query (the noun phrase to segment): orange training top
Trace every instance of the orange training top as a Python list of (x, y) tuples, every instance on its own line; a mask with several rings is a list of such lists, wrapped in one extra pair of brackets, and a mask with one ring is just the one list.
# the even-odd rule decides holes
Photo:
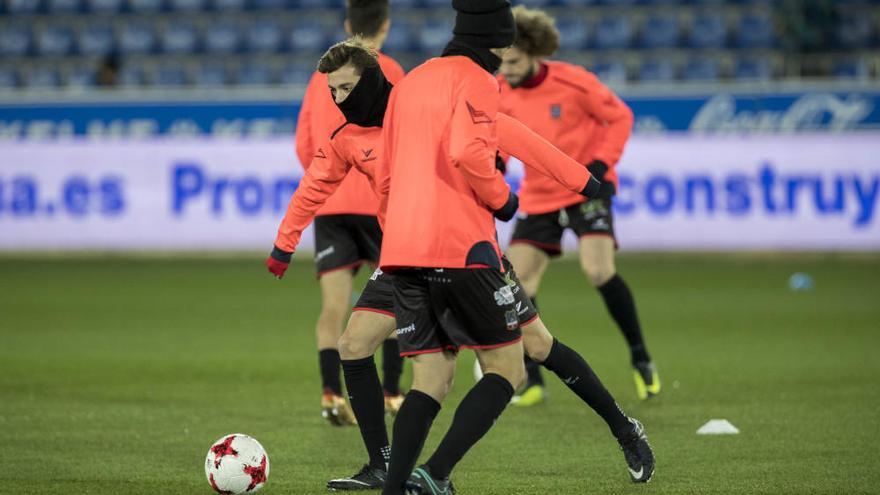
[[(329, 136), (345, 122), (345, 118), (334, 102), (328, 87), (327, 75), (315, 72), (311, 78), (304, 96), (296, 128), (296, 151), (303, 168), (307, 169), (315, 155), (318, 145), (326, 141)], [(351, 174), (340, 187), (340, 192), (329, 199), (317, 215), (349, 214), (376, 215), (379, 202), (362, 174)], [(404, 72), (400, 65), (390, 57), (379, 53), (379, 64), (387, 80), (394, 85), (403, 78)]]
[(504, 206), (509, 196), (509, 188), (494, 163), (497, 150), (496, 117), (499, 101), (498, 83), (494, 77), (465, 56), (448, 56), (429, 60), (415, 69), (392, 90), (383, 125), (386, 158), (378, 180), (383, 196), (380, 208), (386, 208), (380, 266), (384, 269), (407, 267), (461, 268), (477, 265), (500, 266), (501, 251), (497, 243), (493, 212)]
[[(586, 166), (594, 160), (601, 160), (609, 166), (606, 176), (598, 179), (617, 183), (616, 164), (632, 131), (633, 115), (629, 107), (594, 75), (581, 67), (558, 61), (543, 62), (538, 74), (518, 88), (512, 88), (500, 75), (501, 97), (500, 111), (517, 119), (551, 142), (565, 153)], [(525, 175), (520, 192), (520, 210), (529, 214), (545, 213), (581, 202), (584, 198), (564, 188), (558, 183), (536, 172), (529, 163), (525, 161)]]
[[(294, 252), (300, 241), (302, 232), (312, 221), (317, 211), (338, 189), (353, 167), (363, 174), (374, 188), (378, 187), (376, 176), (379, 162), (383, 159), (382, 142), (382, 129), (377, 127), (360, 127), (349, 123), (318, 148), (318, 152), (291, 199), (277, 234), (275, 245), (285, 251)], [(503, 114), (497, 114), (498, 147), (501, 151), (533, 165), (534, 169), (560, 182), (567, 189), (575, 192), (583, 190), (590, 176), (586, 168), (563, 153), (557, 148), (516, 120)], [(384, 212), (380, 212), (380, 223), (384, 223)]]

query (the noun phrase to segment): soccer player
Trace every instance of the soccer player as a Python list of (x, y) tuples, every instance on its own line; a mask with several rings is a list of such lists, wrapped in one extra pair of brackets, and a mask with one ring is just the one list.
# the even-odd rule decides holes
[[(340, 356), (337, 346), (349, 308), (352, 292), (352, 282), (357, 269), (363, 262), (378, 263), (381, 234), (376, 218), (378, 200), (363, 174), (351, 174), (341, 186), (341, 193), (330, 199), (318, 213), (315, 223), (315, 258), (322, 297), (322, 309), (316, 325), (316, 336), (323, 390), (321, 402), (323, 415), (333, 425), (355, 424), (354, 417), (342, 394), (340, 375)], [(296, 129), (296, 150), (302, 166), (306, 169), (319, 151), (317, 146), (345, 122), (343, 115), (333, 102), (328, 86), (327, 75), (318, 71), (312, 76), (305, 93)], [(345, 28), (348, 33), (361, 36), (366, 44), (378, 51), (386, 38), (390, 25), (388, 0), (348, 0)], [(383, 343), (383, 360), (385, 408), (394, 414), (402, 402), (399, 386), (402, 364), (395, 339), (390, 339)], [(380, 53), (379, 64), (386, 78), (393, 83), (405, 75), (398, 62)]]
[[(372, 51), (355, 39), (334, 45), (320, 60), (317, 70), (328, 73), (328, 85), (347, 122), (319, 147), (323, 152), (314, 158), (290, 203), (267, 264), (272, 274), (282, 277), (304, 230), (314, 217), (315, 213), (337, 189), (354, 167), (375, 185), (376, 164), (382, 157), (381, 123), (391, 86), (382, 76)], [(383, 415), (382, 389), (372, 356), (385, 338), (395, 330), (392, 276), (377, 270), (371, 278), (357, 303), (339, 344), (346, 384), (370, 462), (354, 475), (329, 481), (328, 488), (336, 490), (356, 490), (382, 487), (386, 476), (388, 441)], [(554, 339), (534, 310), (511, 269), (505, 276), (516, 300), (517, 315), (523, 330), (525, 351), (552, 370), (605, 419), (623, 447), (629, 468), (643, 470), (642, 478), (649, 478), (652, 471), (649, 446), (630, 424), (581, 357)], [(499, 113), (497, 122), (500, 150), (529, 163), (570, 190), (584, 194), (601, 194), (601, 188), (585, 168), (513, 119)]]
[[(401, 354), (413, 357), (414, 382), (394, 422), (394, 440), (383, 494), (420, 493), (444, 494), (454, 492), (448, 475), (469, 449), (489, 430), (513, 396), (515, 386), (524, 378), (522, 337), (515, 291), (523, 291), (504, 266), (492, 216), (507, 221), (514, 215), (518, 201), (494, 166), (497, 151), (496, 116), (499, 103), (498, 83), (492, 75), (502, 60), (498, 57), (514, 40), (514, 20), (507, 0), (452, 0), (457, 13), (454, 36), (441, 57), (429, 61), (412, 71), (392, 92), (384, 122), (385, 159), (379, 164), (380, 210), (385, 216), (380, 268), (393, 273), (394, 311)], [(633, 479), (647, 482), (653, 473), (653, 458), (641, 425), (625, 416), (580, 356), (551, 338), (550, 351), (542, 360), (574, 387), (581, 380), (588, 401), (606, 419), (623, 446)], [(457, 350), (474, 348), (485, 374), (458, 405), (451, 427), (427, 463), (413, 471), (431, 425), (452, 383)], [(550, 337), (545, 328), (541, 336)]]
[[(630, 109), (592, 74), (581, 67), (562, 62), (545, 60), (559, 48), (559, 34), (551, 17), (544, 12), (519, 6), (513, 9), (517, 30), (515, 45), (504, 54), (499, 77), (501, 96), (500, 110), (522, 122), (570, 156), (588, 166), (589, 171), (600, 180), (617, 184), (616, 164), (631, 133), (633, 115)], [(612, 200), (608, 198), (585, 198), (566, 190), (525, 163), (525, 175), (520, 192), (522, 213), (517, 220), (507, 254), (533, 302), (550, 258), (561, 255), (561, 236), (569, 228), (579, 237), (579, 260), (588, 280), (600, 293), (608, 311), (628, 342), (638, 398), (646, 399), (660, 392), (660, 379), (645, 344), (632, 293), (623, 278), (616, 273), (615, 260), (616, 241), (613, 227)], [(543, 380), (538, 366), (526, 357), (528, 382), (515, 404), (526, 407), (544, 400)]]

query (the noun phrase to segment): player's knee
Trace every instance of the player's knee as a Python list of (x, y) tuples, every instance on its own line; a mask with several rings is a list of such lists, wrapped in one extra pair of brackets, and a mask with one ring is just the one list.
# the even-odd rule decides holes
[(613, 266), (600, 266), (584, 265), (582, 268), (584, 273), (589, 281), (594, 287), (598, 287), (604, 284), (614, 276), (614, 270)]
[(362, 359), (371, 356), (373, 353), (369, 342), (357, 337), (351, 332), (345, 331), (338, 341), (338, 348), (341, 359), (347, 360), (358, 359)]
[(539, 363), (543, 363), (549, 355), (553, 342), (553, 337), (547, 332), (537, 332), (533, 334), (524, 334), (524, 338), (523, 340), (526, 353), (531, 359)]

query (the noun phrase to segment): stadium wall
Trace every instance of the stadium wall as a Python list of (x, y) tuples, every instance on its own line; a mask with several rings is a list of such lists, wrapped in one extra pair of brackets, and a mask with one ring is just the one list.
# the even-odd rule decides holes
[[(298, 105), (296, 91), (278, 89), (256, 92), (73, 95), (52, 102), (39, 95), (0, 103), (0, 250), (191, 250), (268, 249), (286, 204), (303, 173), (294, 153), (293, 136)], [(636, 132), (619, 166), (621, 181), (616, 208), (616, 225), (622, 250), (880, 250), (880, 87), (826, 87), (702, 88), (662, 91), (620, 91), (636, 113)], [(513, 187), (519, 186), (523, 168), (514, 162), (508, 178)], [(499, 224), (499, 238), (508, 239), (511, 225)], [(312, 249), (312, 234), (305, 234), (302, 250)]]

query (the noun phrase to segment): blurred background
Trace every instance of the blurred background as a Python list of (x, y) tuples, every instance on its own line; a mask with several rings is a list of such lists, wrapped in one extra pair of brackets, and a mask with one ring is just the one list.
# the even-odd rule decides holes
[[(4, 0), (0, 10), (0, 250), (265, 249), (302, 172), (294, 153), (293, 140), (300, 99), (318, 57), (330, 44), (343, 38), (343, 0)], [(530, 0), (522, 3), (545, 8), (556, 16), (563, 40), (557, 58), (584, 65), (619, 93), (636, 113), (635, 134), (620, 165), (623, 181), (617, 206), (622, 249), (724, 249), (873, 250), (880, 247), (880, 228), (875, 218), (880, 144), (880, 2), (865, 0), (832, 1), (664, 0)], [(446, 0), (393, 0), (391, 31), (383, 49), (408, 69), (438, 54), (449, 38), (454, 15)], [(518, 186), (521, 168), (514, 166), (508, 180)]]

